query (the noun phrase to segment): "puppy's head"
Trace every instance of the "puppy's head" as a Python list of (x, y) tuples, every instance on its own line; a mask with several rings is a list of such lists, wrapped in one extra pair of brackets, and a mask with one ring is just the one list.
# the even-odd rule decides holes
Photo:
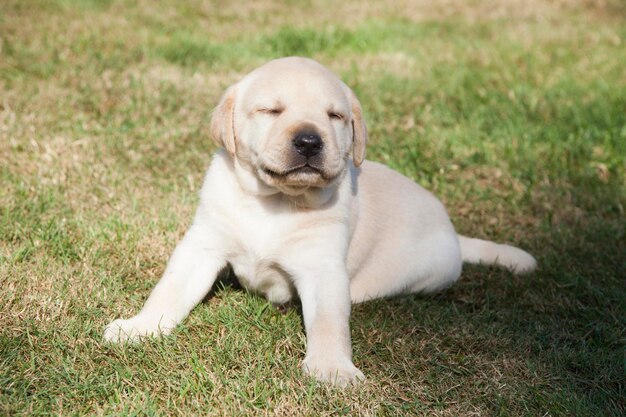
[(214, 112), (211, 124), (211, 134), (218, 144), (224, 147), (240, 165), (244, 167), (266, 186), (287, 194), (297, 195), (311, 188), (324, 188), (336, 183), (344, 174), (351, 153), (355, 165), (359, 167), (365, 156), (365, 146), (367, 135), (360, 104), (352, 91), (333, 74), (320, 64), (310, 59), (292, 57), (272, 61), (248, 74), (245, 78), (227, 90)]

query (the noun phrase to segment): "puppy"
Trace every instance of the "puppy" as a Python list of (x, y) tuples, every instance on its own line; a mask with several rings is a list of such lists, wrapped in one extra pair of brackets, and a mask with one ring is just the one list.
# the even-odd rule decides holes
[(311, 59), (292, 57), (272, 61), (253, 71), (227, 90), (214, 112), (211, 122), (211, 135), (223, 149), (216, 153), (206, 175), (198, 208), (193, 223), (175, 250), (160, 281), (150, 295), (142, 310), (133, 318), (115, 320), (106, 327), (104, 337), (106, 341), (121, 342), (171, 332), (212, 287), (219, 272), (229, 264), (243, 286), (266, 297), (271, 303), (282, 304), (297, 296), (301, 301), (307, 340), (303, 371), (319, 379), (343, 385), (364, 377), (352, 362), (349, 322), (351, 304), (399, 294), (432, 292), (449, 286), (459, 278), (463, 261), (501, 265), (516, 273), (531, 272), (537, 264), (531, 255), (515, 247), (457, 235), (442, 204), (429, 192), (400, 174), (378, 163), (364, 161), (367, 133), (360, 103), (351, 90), (326, 68)]

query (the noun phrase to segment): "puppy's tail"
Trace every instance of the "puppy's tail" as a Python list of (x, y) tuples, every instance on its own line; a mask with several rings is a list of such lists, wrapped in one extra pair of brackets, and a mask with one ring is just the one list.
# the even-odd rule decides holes
[(528, 253), (516, 247), (504, 244), (498, 244), (494, 242), (458, 235), (463, 262), (474, 263), (478, 263), (490, 265), (499, 265), (504, 267), (516, 274), (522, 274), (529, 273), (536, 269), (537, 263), (534, 257)]

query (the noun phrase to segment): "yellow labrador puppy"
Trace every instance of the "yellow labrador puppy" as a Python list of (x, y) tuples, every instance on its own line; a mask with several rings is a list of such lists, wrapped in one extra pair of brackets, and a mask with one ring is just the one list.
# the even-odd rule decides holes
[(326, 68), (311, 59), (292, 57), (272, 61), (255, 70), (227, 90), (214, 112), (211, 124), (212, 137), (225, 149), (216, 153), (206, 175), (196, 216), (190, 228), (174, 251), (162, 278), (139, 313), (130, 319), (118, 319), (108, 325), (104, 334), (105, 340), (117, 342), (139, 339), (143, 336), (169, 333), (210, 290), (219, 272), (229, 264), (245, 288), (262, 294), (273, 303), (284, 303), (297, 296), (301, 300), (307, 340), (303, 369), (306, 374), (342, 385), (364, 377), (352, 362), (349, 322), (351, 303), (406, 293), (430, 292), (447, 287), (459, 278), (463, 261), (501, 265), (517, 273), (531, 272), (537, 264), (531, 255), (514, 247), (457, 235), (442, 204), (430, 193), (405, 177), (380, 164), (364, 160), (367, 135), (360, 104), (351, 90)]

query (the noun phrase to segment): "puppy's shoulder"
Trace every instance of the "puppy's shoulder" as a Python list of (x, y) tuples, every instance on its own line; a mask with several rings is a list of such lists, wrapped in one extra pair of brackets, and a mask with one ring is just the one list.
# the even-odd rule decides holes
[(429, 203), (436, 205), (441, 204), (438, 200), (432, 193), (404, 175), (383, 164), (370, 161), (364, 161), (358, 180), (359, 195), (363, 198), (373, 199), (377, 200), (386, 199), (394, 204), (403, 204), (416, 199), (420, 204)]
[(206, 172), (200, 194), (200, 203), (199, 212), (203, 212), (209, 210), (213, 211), (222, 207), (232, 206), (233, 202), (238, 201), (240, 197), (236, 195), (239, 189), (236, 178), (232, 161), (225, 151), (219, 149), (214, 155)]

